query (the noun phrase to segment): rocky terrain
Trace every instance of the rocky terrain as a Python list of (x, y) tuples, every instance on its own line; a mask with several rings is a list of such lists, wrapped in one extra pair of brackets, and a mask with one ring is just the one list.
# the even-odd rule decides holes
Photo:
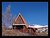
[(31, 34), (27, 33), (23, 33), (19, 31), (9, 30), (5, 30), (7, 31), (2, 32), (2, 36), (33, 36)]
[(2, 27), (2, 36), (48, 36), (48, 27), (43, 27), (37, 28), (36, 33), (35, 34), (27, 33), (23, 33), (18, 30), (7, 29), (4, 27)]
[(7, 31), (2, 31), (2, 36), (48, 36), (48, 33), (44, 31), (45, 32), (37, 31), (39, 32), (35, 32), (37, 33), (33, 35), (29, 33), (23, 33), (19, 31), (9, 30), (5, 30)]

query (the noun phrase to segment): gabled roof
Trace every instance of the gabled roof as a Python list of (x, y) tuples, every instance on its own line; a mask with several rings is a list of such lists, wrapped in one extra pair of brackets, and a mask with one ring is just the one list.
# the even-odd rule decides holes
[(28, 25), (26, 22), (26, 21), (20, 13), (19, 13), (16, 19), (15, 18), (15, 23), (12, 24), (15, 25), (20, 25), (24, 24)]

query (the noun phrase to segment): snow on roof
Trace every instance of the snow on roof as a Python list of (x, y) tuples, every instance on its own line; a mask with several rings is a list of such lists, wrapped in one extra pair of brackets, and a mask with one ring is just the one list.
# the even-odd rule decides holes
[(34, 28), (34, 26), (30, 26), (30, 24), (28, 27)]

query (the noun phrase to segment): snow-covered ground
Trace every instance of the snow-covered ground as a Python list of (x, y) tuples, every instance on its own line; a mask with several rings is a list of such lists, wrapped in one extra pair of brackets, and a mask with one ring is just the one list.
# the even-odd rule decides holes
[(29, 27), (36, 28), (47, 27), (49, 26), (47, 25), (42, 25), (34, 24), (31, 26), (30, 24)]
[(29, 25), (29, 27), (33, 28), (37, 28), (36, 32), (42, 33), (43, 32), (47, 34), (48, 34), (48, 25), (44, 25), (32, 24), (34, 25)]

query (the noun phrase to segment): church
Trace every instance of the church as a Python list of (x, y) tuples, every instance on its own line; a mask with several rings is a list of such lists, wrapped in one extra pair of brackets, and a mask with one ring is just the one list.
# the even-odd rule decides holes
[(13, 29), (20, 30), (18, 31), (24, 32), (28, 32), (28, 24), (27, 23), (21, 14), (19, 12), (19, 14), (15, 20), (15, 21), (12, 25)]

